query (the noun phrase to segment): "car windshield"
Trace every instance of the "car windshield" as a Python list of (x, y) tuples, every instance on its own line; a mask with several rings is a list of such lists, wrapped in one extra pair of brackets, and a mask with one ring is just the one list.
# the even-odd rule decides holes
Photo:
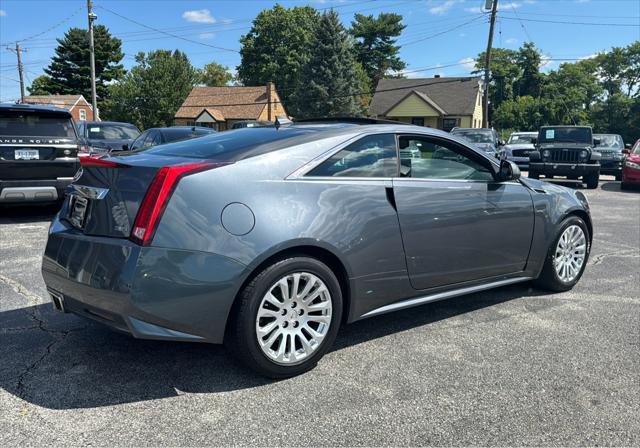
[(33, 137), (56, 137), (75, 138), (76, 136), (73, 123), (71, 119), (60, 114), (55, 114), (46, 115), (30, 113), (10, 112), (0, 112), (0, 136)]
[(640, 140), (637, 140), (631, 152), (634, 154), (640, 154)]
[(100, 140), (129, 140), (134, 139), (139, 135), (139, 131), (135, 128), (131, 126), (116, 124), (105, 124), (97, 123), (95, 124), (90, 124), (86, 125), (87, 131), (87, 136), (89, 139)]
[(617, 135), (603, 134), (596, 134), (593, 138), (598, 138), (600, 141), (599, 147), (603, 148), (616, 149), (621, 151), (625, 147), (621, 136)]
[(531, 144), (536, 137), (536, 135), (534, 134), (511, 134), (507, 143), (510, 144)]
[(457, 130), (452, 132), (453, 135), (457, 135), (465, 139), (470, 142), (475, 143), (485, 143), (494, 144), (494, 136), (491, 131), (483, 130)]
[(540, 129), (538, 141), (540, 143), (552, 143), (556, 142), (571, 143), (582, 143), (593, 144), (591, 128), (585, 127), (548, 127)]

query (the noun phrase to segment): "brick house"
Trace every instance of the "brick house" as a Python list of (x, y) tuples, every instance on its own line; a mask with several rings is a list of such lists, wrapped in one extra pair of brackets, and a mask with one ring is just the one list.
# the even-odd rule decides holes
[(455, 127), (481, 128), (482, 124), (483, 113), (482, 106), (482, 88), (481, 79), (477, 77), (435, 77), (418, 79), (383, 79), (379, 81), (369, 111), (371, 116), (440, 129), (448, 131)]
[(236, 122), (246, 120), (275, 121), (276, 115), (287, 115), (273, 84), (269, 83), (265, 86), (256, 86), (194, 87), (174, 116), (174, 125), (202, 126), (210, 127), (220, 131), (228, 129)]
[(95, 121), (91, 104), (85, 99), (83, 95), (33, 95), (24, 97), (24, 103), (28, 104), (49, 106), (61, 108), (69, 110), (75, 122), (88, 121)]

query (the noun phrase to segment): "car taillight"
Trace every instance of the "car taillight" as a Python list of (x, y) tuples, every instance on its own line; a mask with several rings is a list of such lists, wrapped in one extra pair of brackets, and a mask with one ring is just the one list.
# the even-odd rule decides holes
[(148, 246), (151, 242), (160, 219), (169, 200), (178, 183), (183, 177), (203, 171), (219, 167), (228, 163), (195, 163), (190, 164), (162, 167), (156, 174), (144, 197), (134, 223), (130, 238), (134, 242), (143, 246)]

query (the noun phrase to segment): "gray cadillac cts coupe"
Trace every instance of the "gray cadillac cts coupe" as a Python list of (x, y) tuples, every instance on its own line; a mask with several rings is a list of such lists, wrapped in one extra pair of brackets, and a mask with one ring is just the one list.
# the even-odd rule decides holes
[(229, 131), (194, 140), (157, 146), (143, 152), (101, 159), (84, 159), (61, 210), (51, 225), (41, 271), (56, 308), (91, 318), (139, 338), (226, 343), (245, 364), (267, 376), (281, 378), (309, 371), (330, 348), (341, 324), (437, 300), (533, 279), (537, 286), (559, 292), (572, 288), (582, 275), (588, 259), (593, 231), (587, 201), (581, 192), (521, 177), (517, 165), (491, 157), (450, 134), (422, 127), (394, 124), (316, 122)]

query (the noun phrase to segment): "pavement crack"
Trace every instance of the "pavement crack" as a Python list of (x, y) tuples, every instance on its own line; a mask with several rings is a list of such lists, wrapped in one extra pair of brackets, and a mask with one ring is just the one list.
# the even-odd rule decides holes
[(620, 250), (622, 251), (611, 252), (599, 254), (592, 257), (590, 264), (595, 266), (599, 264), (607, 258), (614, 257), (635, 258), (640, 257), (640, 253), (636, 251), (632, 250)]

